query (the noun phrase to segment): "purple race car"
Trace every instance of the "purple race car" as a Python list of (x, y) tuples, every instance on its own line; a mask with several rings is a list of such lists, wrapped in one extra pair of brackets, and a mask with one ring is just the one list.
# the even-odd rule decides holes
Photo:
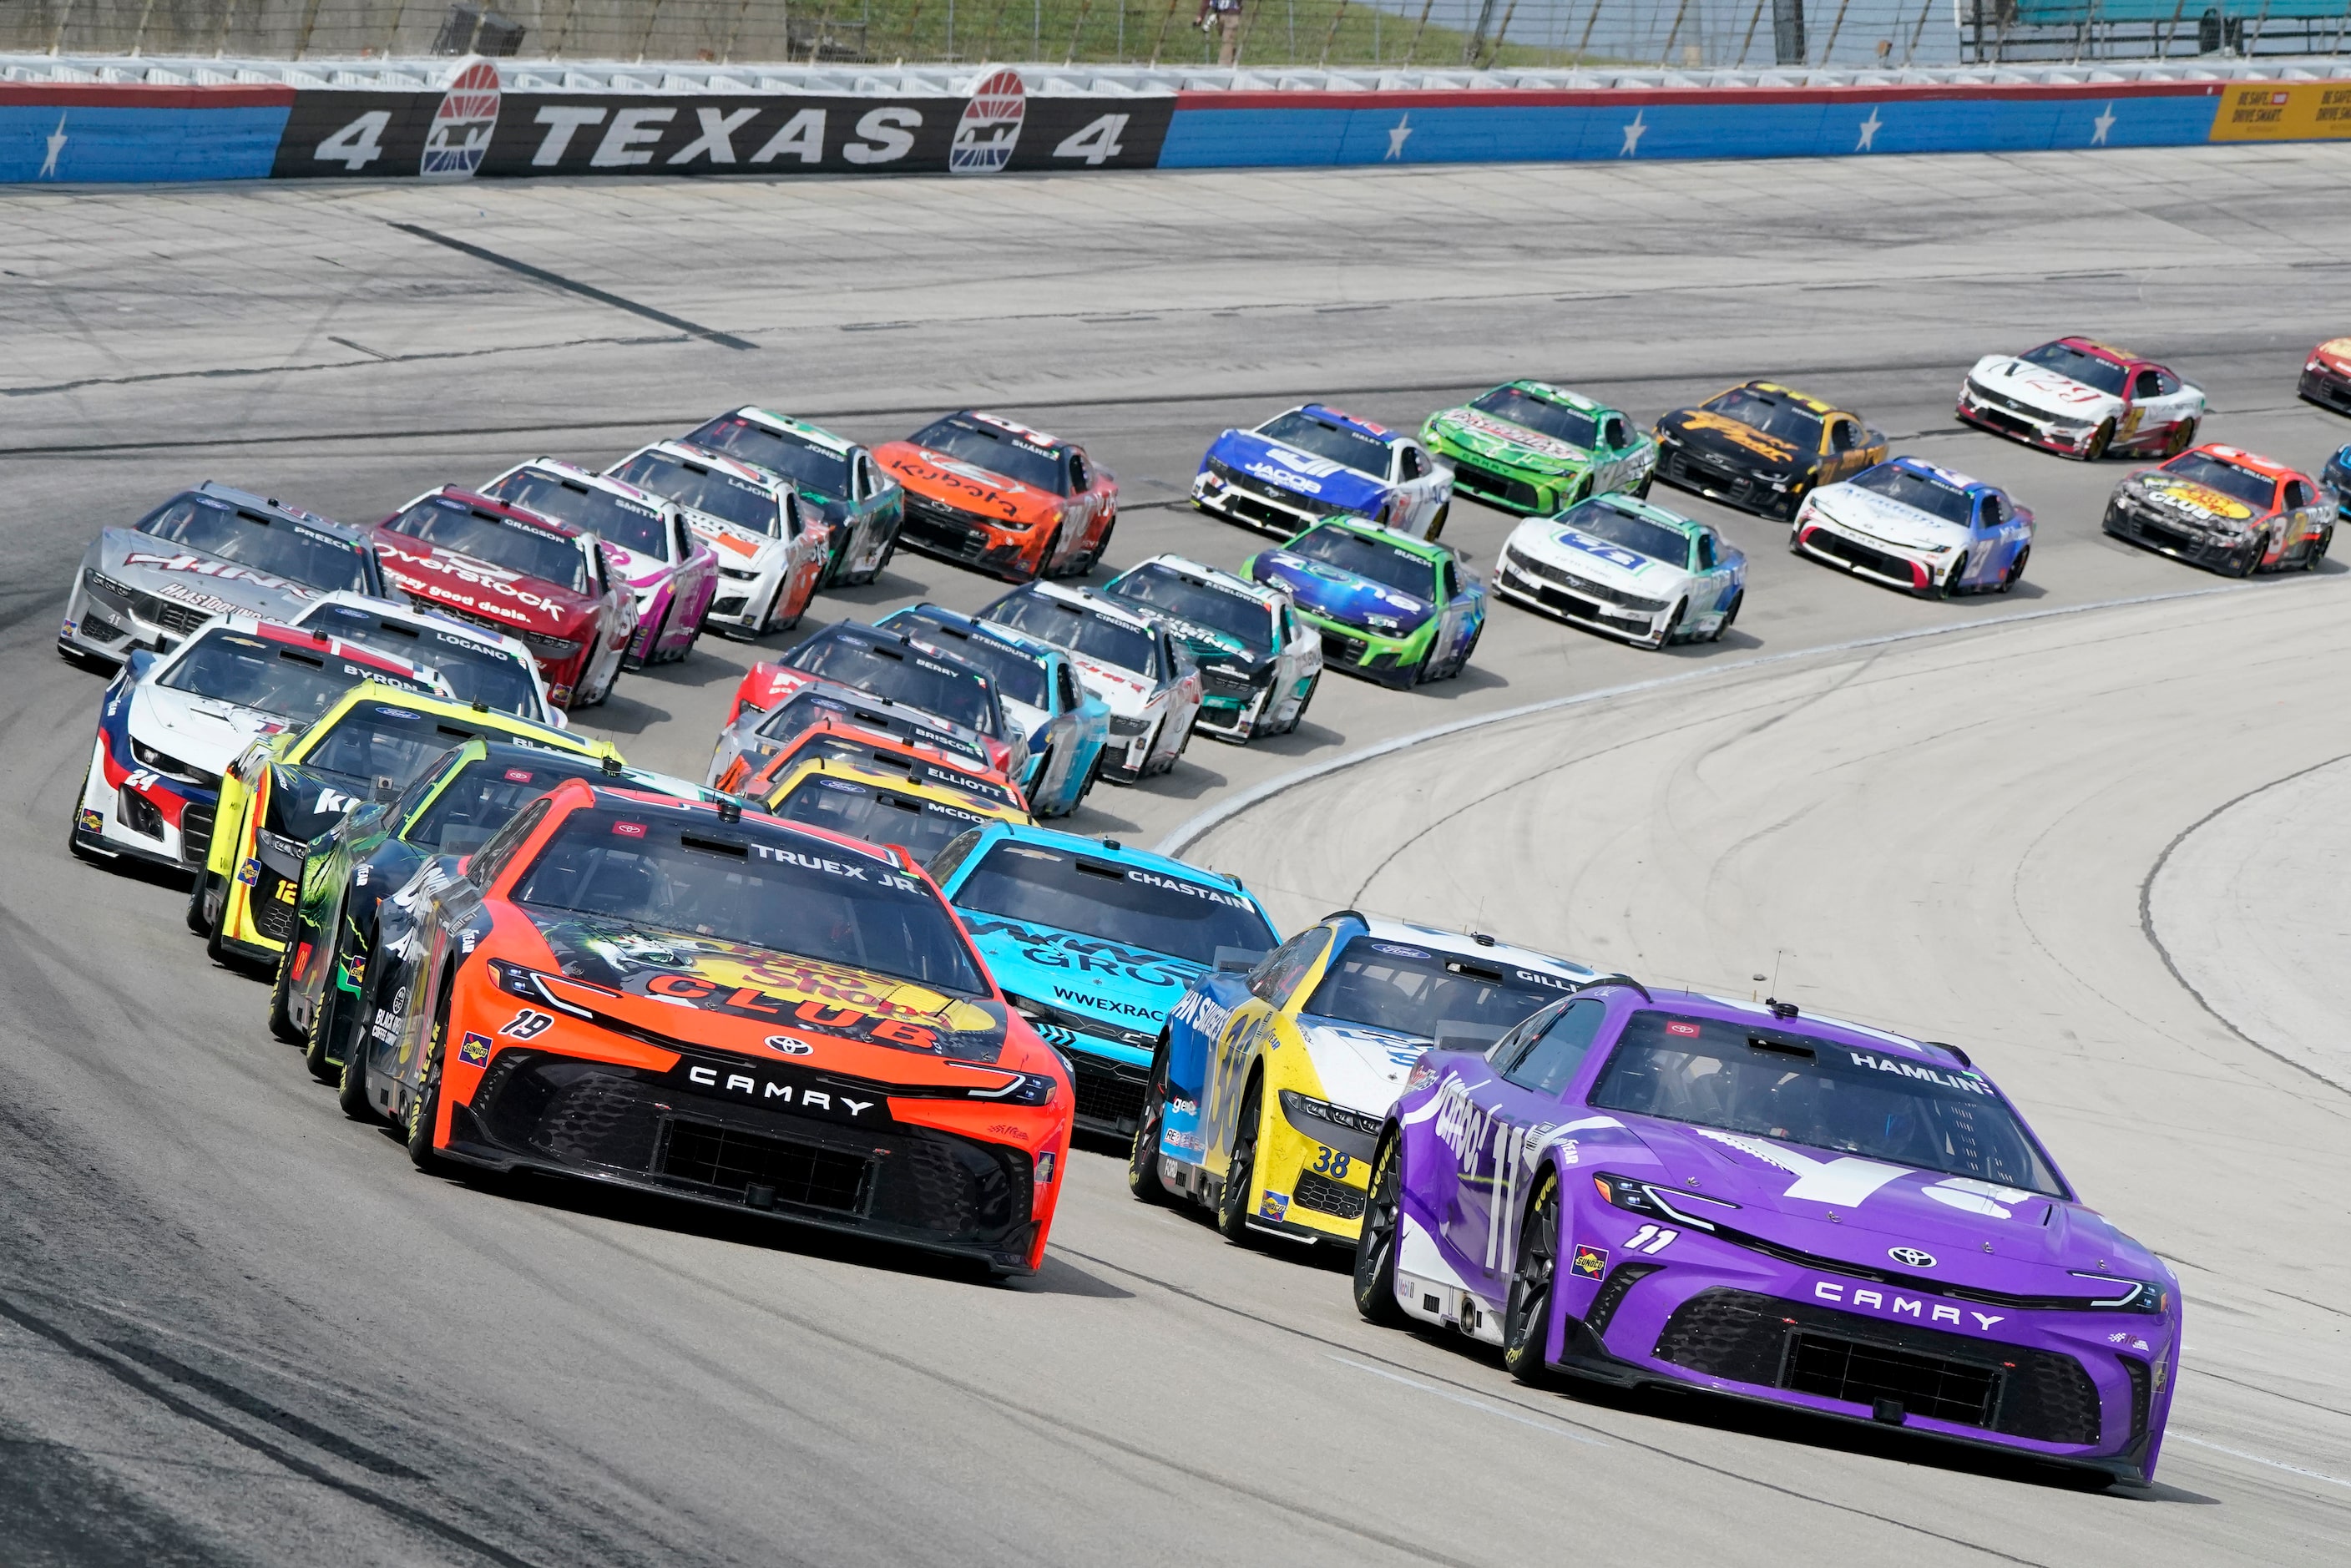
[(1646, 988), (1614, 977), (1539, 1010), (1489, 1049), (1432, 1049), (1422, 1057), (1379, 1139), (1355, 1270), (1355, 1302), (1374, 1322), (1436, 1322), (1502, 1347), (1506, 1367), (1530, 1383), (1552, 1369), (1622, 1385), (1672, 1384), (1912, 1430), (2141, 1482), (2153, 1475), (2178, 1369), (2181, 1309), (2176, 1280), (2161, 1260), (2080, 1203), (2015, 1111), (1959, 1050), (1761, 1004)]

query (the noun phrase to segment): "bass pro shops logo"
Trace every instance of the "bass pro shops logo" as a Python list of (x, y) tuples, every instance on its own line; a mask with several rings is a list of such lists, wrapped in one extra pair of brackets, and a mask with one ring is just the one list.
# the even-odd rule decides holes
[(963, 110), (949, 150), (949, 169), (952, 173), (993, 173), (1006, 168), (1017, 146), (1026, 113), (1026, 95), (1023, 81), (1016, 70), (1007, 68), (994, 72), (979, 84)]

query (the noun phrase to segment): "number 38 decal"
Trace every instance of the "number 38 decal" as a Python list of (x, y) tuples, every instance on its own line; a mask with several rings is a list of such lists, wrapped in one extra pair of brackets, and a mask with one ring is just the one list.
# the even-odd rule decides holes
[(1349, 1155), (1319, 1145), (1312, 1168), (1315, 1173), (1325, 1175), (1335, 1180), (1346, 1180), (1352, 1168), (1352, 1158)]

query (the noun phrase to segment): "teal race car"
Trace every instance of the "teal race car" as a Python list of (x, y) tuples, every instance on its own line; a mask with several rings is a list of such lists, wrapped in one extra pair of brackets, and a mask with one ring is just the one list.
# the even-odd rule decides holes
[(1646, 497), (1659, 456), (1656, 440), (1628, 415), (1575, 392), (1536, 381), (1520, 380), (1494, 388), (1468, 404), (1431, 413), (1421, 434), (1430, 449), (1453, 469), (1455, 491), (1500, 510), (1524, 516), (1552, 514), (1592, 496), (1617, 491)]
[(1323, 664), (1402, 689), (1458, 675), (1469, 661), (1486, 621), (1487, 586), (1468, 570), (1458, 552), (1441, 543), (1412, 538), (1365, 518), (1340, 515), (1327, 518), (1281, 545), (1251, 557), (1241, 568), (1244, 578), (1288, 591), (1299, 618), (1322, 635)]
[(682, 438), (689, 444), (726, 455), (791, 480), (806, 506), (831, 528), (830, 553), (818, 587), (869, 584), (883, 570), (893, 554), (904, 521), (904, 496), (900, 482), (879, 465), (868, 449), (805, 421), (747, 405), (710, 420)]

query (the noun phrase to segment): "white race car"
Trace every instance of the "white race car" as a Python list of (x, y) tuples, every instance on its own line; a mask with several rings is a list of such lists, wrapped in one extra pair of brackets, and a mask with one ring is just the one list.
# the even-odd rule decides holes
[(691, 653), (718, 581), (716, 554), (688, 529), (682, 507), (622, 481), (543, 456), (509, 469), (481, 488), (480, 495), (559, 520), (598, 537), (605, 548), (605, 558), (633, 596), (639, 627), (623, 658), (624, 668), (684, 659)]
[(705, 623), (728, 636), (746, 639), (796, 626), (816, 591), (831, 554), (831, 530), (812, 507), (805, 507), (792, 480), (684, 442), (664, 440), (644, 447), (607, 469), (605, 474), (678, 504), (693, 534), (710, 546), (717, 557), (719, 581)]
[(1188, 744), (1205, 696), (1203, 678), (1184, 641), (1144, 610), (1087, 591), (1038, 580), (1011, 591), (979, 612), (977, 617), (1061, 648), (1069, 654), (1084, 686), (1111, 706), (1110, 736), (1101, 777), (1121, 785), (1172, 769)]
[(308, 607), (291, 623), (298, 628), (325, 630), (342, 639), (435, 668), (459, 701), (476, 702), (557, 728), (567, 727), (563, 711), (553, 705), (538, 661), (521, 640), (489, 627), (461, 621), (420, 605), (400, 606), (347, 592), (335, 592)]
[(125, 858), (176, 869), (200, 868), (209, 849), (222, 774), (254, 742), (312, 721), (360, 681), (371, 679), (398, 688), (447, 697), (453, 695), (438, 673), (417, 663), (336, 637), (320, 628), (299, 630), (233, 612), (202, 628), (167, 654), (132, 648), (104, 697), (88, 772), (78, 798), (69, 844), (79, 857), (99, 862)]
[(2093, 462), (2111, 453), (2176, 455), (2192, 445), (2207, 404), (2203, 390), (2184, 382), (2167, 368), (2091, 339), (2068, 336), (2015, 356), (1995, 355), (1980, 359), (1965, 378), (1957, 407), (1959, 418), (2053, 452)]
[(1793, 521), (1789, 540), (1791, 550), (1891, 587), (1926, 595), (1949, 597), (1963, 592), (2008, 591), (2022, 579), (2032, 540), (2034, 517), (2000, 488), (1906, 455), (1875, 465), (1847, 481), (1821, 487), (1804, 499)]
[(1526, 518), (1506, 538), (1493, 580), (1494, 590), (1511, 601), (1598, 632), (1653, 649), (1678, 641), (1719, 641), (1742, 608), (1747, 559), (1713, 527), (1622, 492), (1592, 497), (1555, 517)]

